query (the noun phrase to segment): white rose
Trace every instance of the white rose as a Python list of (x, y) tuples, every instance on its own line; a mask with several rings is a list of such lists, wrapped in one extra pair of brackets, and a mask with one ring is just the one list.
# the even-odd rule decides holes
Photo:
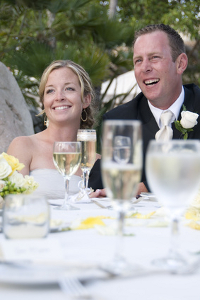
[(193, 113), (189, 111), (182, 111), (181, 113), (181, 117), (182, 117), (180, 121), (180, 125), (181, 124), (183, 128), (188, 129), (193, 128), (197, 123), (197, 119), (199, 115), (195, 113)]
[(9, 181), (10, 179), (11, 183), (14, 183), (17, 188), (22, 187), (23, 187), (24, 183), (24, 179), (23, 175), (17, 172), (17, 171), (13, 171), (15, 172), (9, 177)]
[(0, 179), (3, 179), (9, 176), (10, 173), (11, 175), (12, 170), (11, 166), (8, 163), (5, 158), (1, 155), (0, 156)]
[(0, 193), (4, 187), (6, 184), (7, 183), (3, 180), (0, 180)]

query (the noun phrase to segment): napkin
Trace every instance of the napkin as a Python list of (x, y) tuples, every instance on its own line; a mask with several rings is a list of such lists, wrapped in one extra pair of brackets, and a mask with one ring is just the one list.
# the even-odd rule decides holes
[[(91, 199), (86, 195), (84, 195), (80, 192), (73, 195), (70, 195), (70, 201), (75, 204), (90, 203), (91, 203)], [(64, 200), (65, 199), (50, 199), (48, 200), (49, 204), (54, 205), (62, 206), (61, 205), (63, 204)]]
[(91, 199), (89, 198), (87, 194), (85, 194), (80, 191), (80, 192), (72, 196), (71, 196), (70, 200), (74, 203), (78, 204), (81, 203), (79, 204), (84, 203), (91, 203)]
[(44, 262), (50, 262), (59, 261), (64, 258), (64, 252), (60, 241), (56, 239), (55, 240), (49, 239), (34, 239), (17, 240), (19, 239), (11, 240), (7, 240), (5, 239), (0, 241), (0, 248), (2, 255), (2, 259), (6, 261), (21, 261)]

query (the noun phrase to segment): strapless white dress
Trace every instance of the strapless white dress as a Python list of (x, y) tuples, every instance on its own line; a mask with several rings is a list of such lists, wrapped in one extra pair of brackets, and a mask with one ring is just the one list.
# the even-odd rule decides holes
[[(48, 200), (49, 199), (64, 199), (64, 180), (62, 175), (57, 171), (53, 169), (36, 169), (31, 171), (30, 172), (30, 176), (33, 176), (35, 181), (39, 184), (38, 188), (32, 193), (35, 195), (46, 196)], [(81, 178), (80, 176), (72, 175), (72, 176), (69, 183), (69, 194), (72, 195), (77, 194), (79, 191), (78, 184), (80, 180), (81, 182)]]

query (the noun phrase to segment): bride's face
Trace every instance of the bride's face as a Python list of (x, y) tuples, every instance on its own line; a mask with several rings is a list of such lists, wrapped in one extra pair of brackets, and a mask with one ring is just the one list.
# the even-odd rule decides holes
[(74, 123), (80, 122), (81, 113), (83, 108), (86, 108), (89, 104), (86, 96), (84, 99), (84, 104), (81, 98), (81, 88), (79, 80), (77, 75), (69, 68), (64, 67), (62, 68), (56, 69), (51, 72), (46, 83), (44, 91), (44, 106), (46, 114), (50, 122), (69, 123), (67, 122)]

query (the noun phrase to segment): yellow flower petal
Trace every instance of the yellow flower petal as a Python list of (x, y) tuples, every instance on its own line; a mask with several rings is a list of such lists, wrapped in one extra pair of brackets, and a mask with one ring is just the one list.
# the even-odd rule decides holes
[(18, 171), (22, 170), (24, 168), (24, 164), (20, 163), (18, 159), (11, 155), (6, 154), (8, 153), (3, 152), (2, 154), (3, 156), (11, 167), (12, 169), (12, 173), (17, 170)]
[(135, 213), (130, 217), (141, 219), (148, 219), (153, 215), (155, 214), (155, 210), (154, 212), (149, 213), (145, 215), (144, 215), (140, 213)]
[(196, 208), (192, 208), (188, 210), (185, 214), (185, 218), (188, 219), (196, 221), (200, 220), (200, 214), (199, 210), (194, 209)]
[(81, 224), (75, 229), (87, 229), (94, 228), (95, 225), (98, 225), (105, 226), (105, 224), (102, 220), (102, 218), (106, 218), (107, 217), (103, 217), (99, 216), (100, 217), (89, 217), (81, 222)]
[(194, 221), (192, 221), (188, 224), (186, 225), (193, 229), (198, 230), (200, 230), (200, 224)]

